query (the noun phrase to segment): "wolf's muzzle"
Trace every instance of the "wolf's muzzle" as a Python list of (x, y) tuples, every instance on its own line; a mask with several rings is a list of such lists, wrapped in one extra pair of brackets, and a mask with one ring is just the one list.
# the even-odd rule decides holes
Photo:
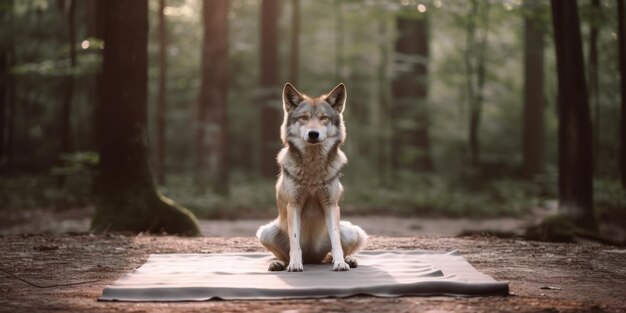
[(320, 134), (319, 132), (315, 130), (312, 130), (308, 132), (307, 136), (308, 142), (315, 143), (319, 141)]

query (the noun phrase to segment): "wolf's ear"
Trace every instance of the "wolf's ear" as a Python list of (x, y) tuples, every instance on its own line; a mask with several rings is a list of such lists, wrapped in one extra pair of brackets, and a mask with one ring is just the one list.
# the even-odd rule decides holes
[(325, 101), (331, 105), (338, 113), (342, 113), (345, 107), (347, 96), (346, 86), (342, 83), (340, 83), (325, 97)]
[(294, 87), (290, 83), (286, 83), (283, 89), (282, 97), (283, 99), (283, 105), (285, 112), (289, 112), (294, 109), (304, 100), (304, 96)]

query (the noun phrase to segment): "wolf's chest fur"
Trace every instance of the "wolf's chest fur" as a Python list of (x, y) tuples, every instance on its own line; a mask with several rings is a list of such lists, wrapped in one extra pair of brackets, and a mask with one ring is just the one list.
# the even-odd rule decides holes
[(339, 148), (339, 144), (329, 144), (310, 146), (298, 147), (294, 145), (289, 145), (283, 149), (279, 155), (278, 160), (281, 167), (281, 174), (286, 183), (293, 187), (293, 191), (292, 195), (296, 201), (302, 205), (310, 199), (315, 199), (324, 205), (328, 198), (327, 188), (337, 182), (340, 175), (340, 170), (347, 161), (345, 155)]
[(330, 145), (326, 145), (306, 146), (301, 148), (293, 145), (288, 145), (284, 150), (284, 154), (279, 155), (279, 162), (282, 171), (282, 175), (288, 179), (302, 191), (315, 191), (331, 183), (339, 178), (341, 169), (347, 161), (344, 154), (339, 148), (339, 144), (334, 144)]
[[(302, 153), (296, 152), (300, 154), (298, 162), (292, 166), (293, 173), (287, 169), (287, 170), (293, 177), (297, 185), (298, 185), (302, 188), (320, 188), (326, 183), (328, 179), (337, 174), (340, 168), (329, 167), (333, 161), (329, 159), (329, 151), (326, 151), (322, 145), (318, 146), (306, 147)], [(339, 149), (336, 146), (335, 149)]]

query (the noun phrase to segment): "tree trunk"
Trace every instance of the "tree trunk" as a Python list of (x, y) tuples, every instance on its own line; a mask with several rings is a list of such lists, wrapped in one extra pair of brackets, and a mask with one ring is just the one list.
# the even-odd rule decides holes
[[(480, 142), (479, 133), (482, 113), (483, 95), (486, 72), (486, 66), (489, 23), (489, 13), (490, 5), (488, 2), (484, 2), (481, 9), (477, 0), (473, 0), (471, 3), (472, 12), (468, 15), (468, 24), (466, 34), (466, 43), (465, 60), (468, 90), (469, 114), (469, 125), (468, 136), (470, 155), (470, 162), (472, 166), (478, 166), (480, 163)], [(481, 25), (482, 29), (480, 41), (476, 42), (477, 18), (482, 17)]]
[(261, 105), (262, 140), (261, 141), (261, 171), (262, 175), (269, 178), (273, 178), (277, 175), (278, 169), (275, 158), (280, 148), (279, 129), (282, 119), (282, 107), (280, 97), (281, 87), (279, 81), (278, 45), (279, 41), (278, 30), (278, 23), (280, 6), (278, 0), (263, 0), (261, 11), (261, 49), (260, 53), (261, 69), (260, 77), (261, 97), (260, 101)]
[[(5, 151), (6, 159), (5, 166), (6, 164), (7, 173), (11, 173), (13, 169), (14, 159), (15, 132), (16, 106), (16, 81), (17, 79), (15, 75), (7, 74), (6, 88), (6, 122), (6, 147)], [(7, 70), (11, 68), (11, 66), (15, 64), (15, 51), (11, 47), (8, 53), (7, 51)]]
[(527, 0), (523, 3), (528, 11), (528, 15), (525, 19), (524, 50), (524, 96), (523, 119), (523, 139), (522, 143), (523, 157), (523, 175), (528, 178), (533, 178), (534, 176), (543, 172), (545, 163), (544, 114), (545, 101), (544, 94), (544, 78), (543, 74), (544, 66), (544, 32), (541, 26), (541, 22), (536, 17), (541, 11), (542, 2), (538, 1), (529, 1)]
[(626, 189), (626, 23), (624, 19), (625, 9), (624, 0), (618, 0), (618, 49), (619, 63), (620, 79), (621, 101), (621, 113), (619, 142), (619, 157), (620, 175), (623, 188)]
[(99, 13), (103, 15), (105, 48), (103, 54), (102, 94), (107, 96), (99, 104), (97, 112), (98, 119), (97, 130), (100, 157), (98, 190), (96, 204), (96, 210), (91, 227), (94, 232), (119, 231), (148, 232), (164, 232), (176, 234), (199, 235), (199, 229), (193, 214), (157, 192), (152, 171), (149, 165), (147, 128), (147, 50), (148, 28), (148, 0), (107, 0)]
[(343, 81), (342, 73), (343, 65), (343, 50), (344, 52), (343, 43), (344, 43), (343, 32), (344, 25), (343, 24), (343, 0), (334, 0), (335, 22), (335, 81), (339, 82)]
[[(467, 101), (470, 115), (472, 117), (475, 99), (475, 73), (474, 56), (476, 41), (475, 43), (476, 31), (476, 20), (478, 12), (478, 4), (473, 0), (471, 10), (467, 17), (466, 34), (466, 45), (464, 53), (464, 60), (467, 88)], [(468, 129), (468, 140), (470, 156), (470, 164), (475, 165), (479, 156), (474, 129), (477, 129), (471, 121), (470, 121)]]
[(292, 12), (291, 35), (290, 62), (290, 78), (289, 80), (292, 85), (298, 85), (299, 67), (299, 62), (300, 28), (300, 0), (292, 0)]
[(589, 67), (588, 71), (589, 83), (589, 91), (590, 101), (593, 108), (593, 141), (592, 139), (594, 155), (596, 156), (594, 159), (594, 169), (597, 169), (596, 163), (599, 158), (598, 156), (599, 152), (599, 141), (600, 109), (599, 92), (598, 69), (598, 25), (600, 22), (600, 18), (601, 8), (599, 0), (592, 0), (592, 16), (590, 25), (589, 46)]
[(8, 56), (7, 47), (1, 46), (0, 49), (0, 170), (6, 165), (7, 149), (5, 135), (7, 133), (6, 131), (8, 111), (8, 89), (9, 73)]
[[(10, 135), (9, 122), (11, 118), (10, 113), (10, 90), (9, 83), (12, 78), (9, 72), (10, 70), (10, 52), (12, 43), (7, 40), (0, 43), (0, 170), (9, 169), (8, 164), (8, 154), (9, 150), (8, 143), (9, 140), (7, 135)], [(3, 6), (0, 10), (0, 21), (2, 21), (5, 28), (9, 25), (8, 21), (11, 16), (13, 7), (13, 0), (0, 0), (0, 6)]]
[(430, 143), (428, 131), (428, 125), (429, 121), (427, 104), (428, 64), (429, 49), (428, 42), (428, 23), (426, 15), (410, 18), (404, 17), (398, 17), (396, 23), (398, 34), (395, 46), (395, 52), (396, 74), (392, 82), (394, 131), (393, 140), (393, 164), (395, 168), (409, 168), (417, 170), (432, 171), (432, 162), (430, 154)]
[(107, 1), (105, 0), (88, 0), (88, 9), (86, 13), (87, 21), (86, 29), (86, 33), (88, 37), (92, 37), (102, 39), (103, 27), (102, 14), (98, 11), (104, 5), (99, 3), (102, 1)]
[(166, 119), (166, 85), (167, 45), (166, 22), (164, 11), (165, 5), (165, 0), (159, 0), (158, 17), (159, 52), (159, 64), (158, 87), (156, 114), (156, 134), (157, 138), (156, 143), (157, 147), (156, 152), (156, 162), (155, 162), (157, 181), (161, 185), (165, 184), (165, 171)]
[[(104, 36), (104, 20), (103, 22), (104, 15), (102, 12), (106, 6), (106, 0), (92, 0), (87, 3), (89, 8), (87, 14), (89, 21), (86, 29), (89, 40), (95, 45), (100, 44), (97, 40), (103, 40)], [(101, 68), (89, 77), (89, 84), (90, 96), (93, 98), (91, 114), (87, 123), (89, 125), (97, 125), (98, 121), (97, 108), (103, 100), (102, 91), (102, 70)], [(97, 147), (97, 143), (98, 139), (97, 132), (93, 131), (91, 133), (91, 139)], [(100, 51), (100, 56), (101, 58), (102, 51)]]
[(371, 116), (376, 119), (374, 125), (378, 130), (378, 149), (376, 149), (378, 156), (378, 175), (382, 186), (389, 186), (393, 180), (392, 175), (392, 160), (391, 141), (392, 137), (391, 122), (392, 118), (389, 97), (389, 77), (388, 73), (389, 57), (389, 51), (387, 41), (389, 37), (388, 28), (388, 20), (383, 18), (378, 21), (379, 26), (378, 31), (378, 35), (380, 52), (380, 59), (377, 71), (378, 88), (379, 98), (377, 111), (372, 112)]
[(589, 112), (587, 88), (585, 81), (585, 77), (582, 46), (577, 5), (576, 1), (564, 0), (552, 0), (552, 12), (555, 42), (558, 79), (559, 151), (559, 210), (579, 226), (591, 228), (595, 227), (592, 197), (592, 158), (591, 125)]
[[(64, 83), (64, 96), (61, 114), (61, 145), (59, 155), (67, 153), (72, 149), (72, 122), (71, 118), (72, 114), (72, 102), (74, 91), (74, 70), (77, 64), (76, 49), (76, 37), (75, 14), (75, 10), (76, 4), (74, 0), (67, 0), (67, 8), (63, 7), (62, 9), (67, 9), (68, 40), (70, 59), (70, 68)], [(60, 175), (57, 182), (59, 187), (64, 186), (66, 176)]]
[(228, 66), (227, 17), (229, 1), (205, 1), (203, 6), (204, 24), (204, 31), (202, 63), (202, 84), (200, 90), (197, 135), (197, 155), (196, 180), (202, 186), (210, 186), (219, 193), (228, 194), (227, 134), (227, 110)]

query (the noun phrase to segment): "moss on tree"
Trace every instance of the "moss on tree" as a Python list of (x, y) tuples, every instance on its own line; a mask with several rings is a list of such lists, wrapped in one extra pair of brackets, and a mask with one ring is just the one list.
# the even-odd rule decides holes
[(104, 197), (98, 200), (96, 213), (92, 221), (91, 230), (97, 233), (112, 231), (121, 231), (163, 233), (193, 236), (201, 235), (195, 216), (188, 210), (152, 189), (146, 189), (138, 192), (121, 193)]

